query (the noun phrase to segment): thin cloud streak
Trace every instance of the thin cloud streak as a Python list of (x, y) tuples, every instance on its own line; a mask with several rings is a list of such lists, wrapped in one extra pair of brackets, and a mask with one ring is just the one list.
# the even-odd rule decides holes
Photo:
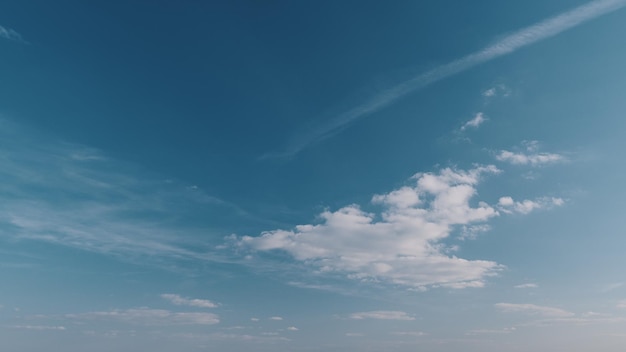
[(2, 26), (0, 26), (0, 38), (13, 41), (24, 43), (26, 43), (20, 34), (14, 30), (9, 28), (6, 28)]
[(511, 53), (517, 50), (556, 35), (588, 21), (617, 10), (626, 5), (626, 0), (596, 0), (566, 12), (517, 31), (478, 51), (456, 60), (433, 69), (408, 80), (396, 86), (389, 88), (365, 102), (341, 114), (330, 122), (315, 129), (292, 144), (285, 150), (278, 152), (265, 154), (259, 159), (286, 158), (294, 156), (311, 145), (330, 137), (351, 123), (370, 114), (374, 113), (388, 106), (412, 92), (426, 87), (431, 84), (462, 72), (481, 64)]

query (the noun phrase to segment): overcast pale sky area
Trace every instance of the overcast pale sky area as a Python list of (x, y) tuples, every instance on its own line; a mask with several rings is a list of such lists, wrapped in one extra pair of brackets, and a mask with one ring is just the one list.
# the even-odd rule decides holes
[(3, 0), (0, 5), (0, 350), (20, 352), (59, 350), (66, 352), (273, 351), (584, 352), (626, 351), (626, 160), (626, 0), (260, 1), (157, 1)]

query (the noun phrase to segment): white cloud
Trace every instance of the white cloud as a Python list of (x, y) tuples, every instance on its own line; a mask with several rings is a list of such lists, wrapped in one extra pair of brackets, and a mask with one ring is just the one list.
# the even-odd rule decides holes
[(563, 161), (564, 159), (563, 155), (552, 153), (542, 153), (532, 154), (516, 153), (506, 150), (502, 150), (495, 158), (500, 161), (510, 162), (511, 164), (524, 165), (531, 164), (529, 165), (535, 166)]
[(362, 337), (366, 335), (362, 333), (347, 332), (349, 333), (345, 333), (345, 336), (350, 337)]
[(497, 88), (493, 87), (486, 90), (482, 93), (483, 96), (488, 97), (492, 97), (496, 95), (496, 89)]
[(527, 284), (522, 284), (514, 286), (514, 288), (524, 289), (527, 288), (538, 288), (538, 285), (534, 283), (525, 283)]
[(206, 308), (214, 308), (218, 306), (218, 305), (208, 300), (200, 299), (190, 299), (182, 297), (176, 294), (161, 294), (160, 296), (165, 299), (176, 305), (180, 305), (197, 307)]
[[(103, 156), (97, 150), (54, 140), (0, 118), (0, 139), (5, 142), (0, 147), (2, 166), (0, 174), (0, 193), (4, 194), (0, 209), (0, 235), (13, 240), (36, 240), (117, 257), (124, 260), (164, 266), (171, 270), (176, 267), (174, 261), (182, 260), (205, 261), (222, 261), (226, 259), (207, 243), (206, 224), (195, 225), (199, 214), (220, 214), (226, 217), (236, 215), (236, 219), (244, 221), (253, 217), (236, 206), (206, 194), (200, 190), (188, 190), (184, 184), (168, 181), (136, 166)], [(202, 239), (193, 236), (203, 233)], [(214, 240), (221, 241), (221, 235)]]
[(256, 322), (260, 321), (260, 319), (258, 318), (252, 317), (254, 318), (250, 318), (251, 321)]
[(362, 312), (354, 313), (350, 315), (350, 319), (359, 320), (367, 319), (390, 320), (415, 320), (415, 318), (402, 311), (369, 311), (367, 312)]
[(539, 152), (539, 141), (524, 141), (522, 144), (525, 150), (523, 151), (516, 152), (505, 150), (501, 150), (496, 156), (497, 160), (510, 163), (516, 165), (526, 165), (537, 166), (555, 163), (565, 161), (566, 159), (563, 155), (555, 153), (551, 153)]
[(420, 331), (400, 331), (398, 332), (391, 332), (392, 335), (401, 336), (406, 336), (419, 337), (428, 335), (427, 333)]
[(502, 84), (499, 84), (483, 91), (482, 93), (483, 97), (488, 98), (492, 98), (497, 96), (501, 96), (506, 97), (510, 95), (511, 91), (506, 85)]
[(556, 318), (571, 317), (575, 314), (559, 308), (544, 306), (540, 306), (532, 304), (525, 304), (503, 303), (498, 303), (494, 306), (503, 312), (508, 313), (523, 313), (531, 315), (538, 315), (546, 317), (552, 317)]
[(281, 321), (283, 320), (283, 318), (279, 316), (273, 316), (269, 318), (270, 320)]
[(510, 333), (515, 331), (517, 329), (514, 327), (509, 327), (511, 328), (493, 329), (476, 329), (468, 331), (465, 335), (474, 336), (472, 335), (491, 334), (510, 334)]
[(24, 41), (21, 35), (17, 32), (12, 29), (3, 27), (4, 26), (0, 26), (0, 38), (3, 38), (9, 40), (20, 42), (24, 42)]
[(36, 330), (44, 331), (47, 330), (52, 330), (63, 331), (67, 330), (65, 326), (57, 326), (37, 325), (14, 325), (9, 327), (17, 329)]
[(219, 316), (211, 313), (197, 312), (173, 312), (168, 310), (158, 309), (153, 309), (142, 307), (123, 310), (100, 311), (78, 314), (70, 314), (65, 317), (82, 320), (113, 320), (138, 325), (157, 326), (180, 325), (211, 325), (219, 323)]
[(287, 328), (287, 330), (292, 331), (299, 331), (299, 329), (297, 327), (291, 326)]
[(626, 0), (596, 0), (514, 32), (505, 36), (488, 46), (456, 60), (409, 79), (400, 84), (384, 90), (367, 101), (344, 112), (329, 122), (316, 128), (311, 129), (309, 133), (296, 139), (282, 152), (265, 154), (262, 158), (292, 157), (304, 149), (332, 135), (354, 121), (376, 112), (388, 106), (416, 90), (424, 88), (435, 82), (442, 80), (502, 56), (510, 54), (519, 49), (551, 37), (595, 18), (614, 11), (626, 5)]
[(622, 300), (619, 302), (618, 303), (616, 307), (622, 309), (626, 309), (626, 300)]
[(461, 127), (461, 131), (463, 131), (467, 129), (468, 128), (477, 128), (483, 123), (487, 120), (482, 112), (478, 112), (473, 118), (468, 121)]
[(459, 237), (460, 240), (473, 240), (477, 238), (480, 233), (486, 232), (491, 230), (491, 226), (490, 226), (486, 224), (482, 224), (478, 225), (463, 225), (461, 228), (461, 233)]
[(413, 185), (373, 197), (372, 202), (383, 207), (380, 218), (376, 214), (365, 212), (356, 205), (351, 205), (333, 212), (325, 211), (320, 216), (322, 224), (299, 225), (293, 230), (276, 230), (264, 232), (260, 237), (234, 237), (236, 245), (258, 251), (281, 250), (325, 273), (341, 273), (357, 280), (378, 280), (414, 288), (434, 285), (455, 288), (482, 287), (485, 277), (496, 274), (502, 267), (493, 261), (469, 260), (447, 255), (449, 248), (440, 243), (457, 227), (483, 223), (499, 214), (494, 208), (483, 202), (478, 202), (477, 206), (472, 206), (471, 201), (477, 192), (475, 187), (484, 175), (498, 173), (498, 169), (493, 166), (483, 166), (467, 171), (444, 169), (437, 173), (418, 173), (412, 178)]
[(556, 206), (560, 206), (564, 204), (564, 200), (560, 198), (550, 197), (544, 197), (533, 200), (514, 201), (512, 197), (506, 196), (500, 198), (498, 202), (498, 210), (509, 214), (514, 213), (527, 214), (535, 210), (546, 209), (550, 209)]

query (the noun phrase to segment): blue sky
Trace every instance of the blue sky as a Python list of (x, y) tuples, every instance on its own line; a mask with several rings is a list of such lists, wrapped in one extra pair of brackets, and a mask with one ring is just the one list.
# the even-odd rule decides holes
[(620, 155), (626, 147), (626, 70), (626, 0), (561, 1), (319, 2), (93, 2), (65, 1), (4, 1), (0, 6), (0, 274), (0, 338), (8, 351), (40, 351), (53, 344), (67, 351), (245, 351), (528, 351), (623, 351), (626, 346), (626, 294), (624, 218), (626, 165)]

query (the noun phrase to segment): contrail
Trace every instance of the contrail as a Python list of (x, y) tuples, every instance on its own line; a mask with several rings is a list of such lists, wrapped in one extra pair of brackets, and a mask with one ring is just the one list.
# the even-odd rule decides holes
[(375, 112), (391, 104), (414, 91), (428, 86), (433, 83), (449, 77), (494, 59), (511, 53), (519, 49), (556, 35), (590, 20), (614, 11), (626, 5), (626, 0), (596, 0), (566, 12), (517, 31), (490, 45), (478, 51), (414, 77), (396, 86), (389, 88), (365, 102), (342, 113), (334, 119), (305, 135), (282, 152), (264, 154), (260, 159), (292, 157), (313, 144), (329, 137), (352, 122)]

